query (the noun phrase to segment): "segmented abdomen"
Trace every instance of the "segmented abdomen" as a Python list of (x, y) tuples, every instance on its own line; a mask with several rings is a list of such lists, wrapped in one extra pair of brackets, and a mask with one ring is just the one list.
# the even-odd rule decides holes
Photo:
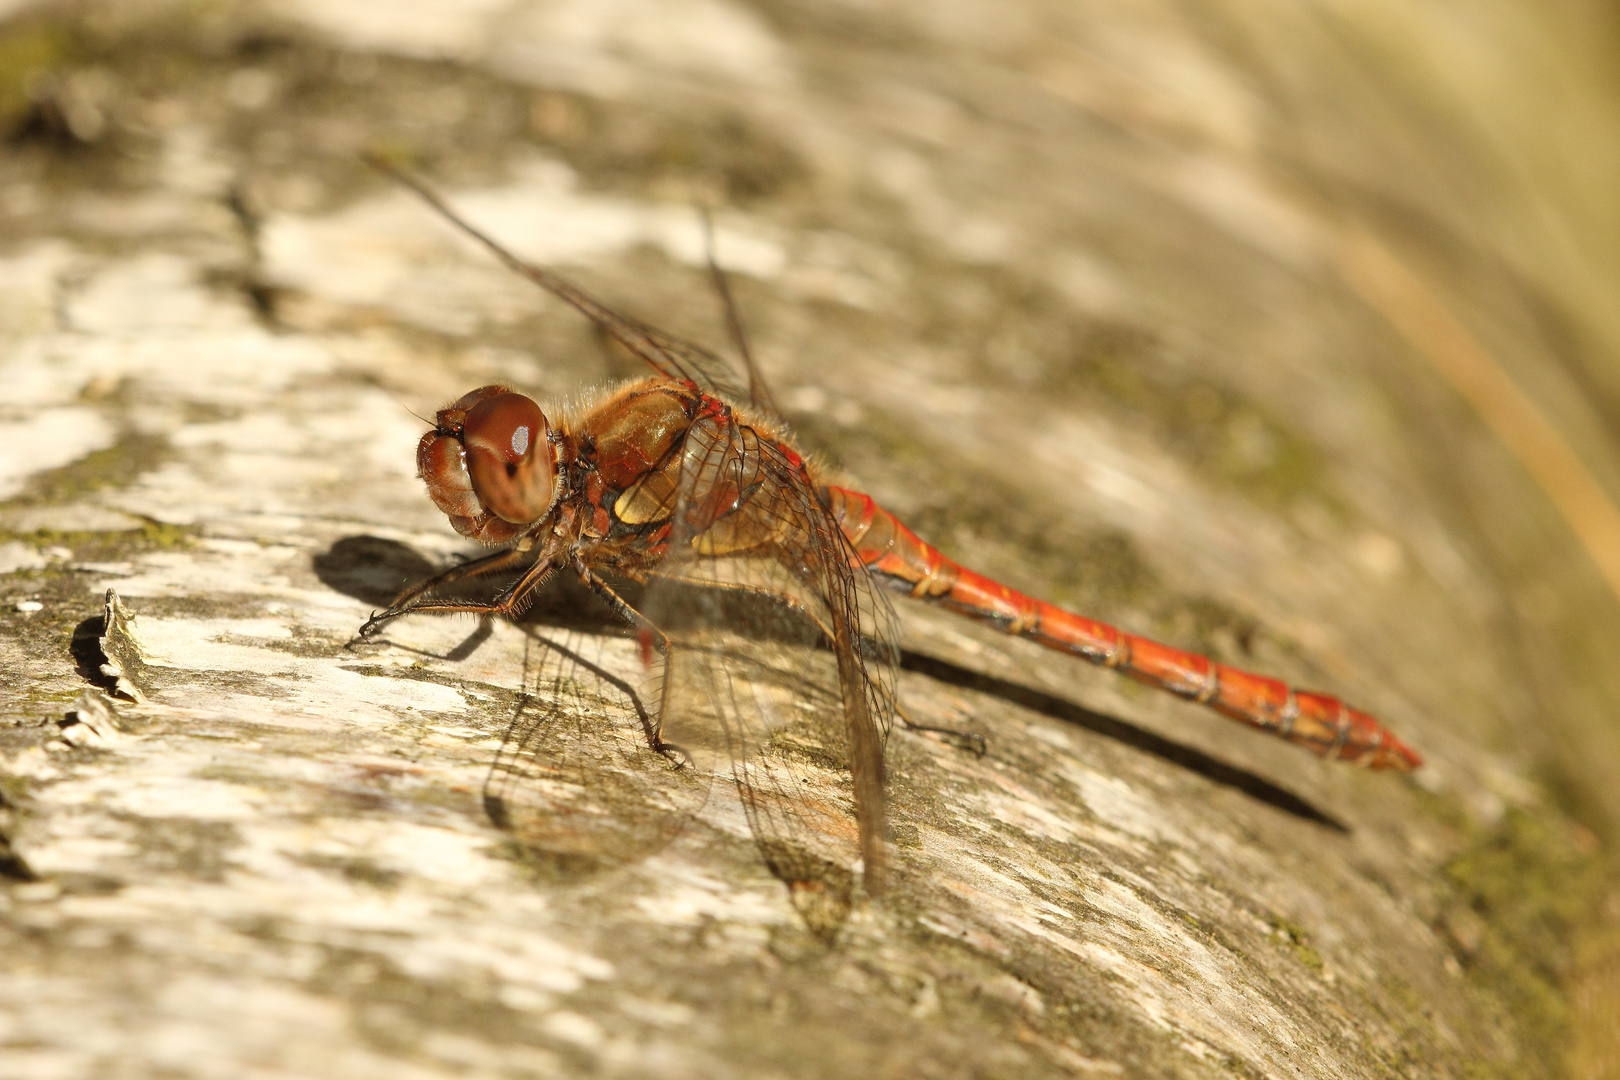
[(1421, 758), (1370, 716), (1329, 695), (1295, 690), (1279, 680), (1247, 672), (1125, 632), (1026, 595), (953, 562), (919, 538), (866, 494), (829, 485), (825, 490), (828, 505), (863, 564), (887, 584), (1011, 634), (1029, 637), (1047, 646), (1117, 670), (1312, 750), (1318, 755), (1376, 769), (1410, 770), (1421, 765)]

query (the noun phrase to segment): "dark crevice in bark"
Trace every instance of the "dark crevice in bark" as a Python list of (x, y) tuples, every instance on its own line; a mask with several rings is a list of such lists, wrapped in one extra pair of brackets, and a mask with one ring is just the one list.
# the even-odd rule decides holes
[(70, 641), (70, 651), (78, 674), (94, 687), (110, 695), (118, 693), (117, 678), (105, 673), (104, 666), (109, 662), (100, 641), (106, 633), (105, 617), (97, 615), (80, 622), (75, 628)]

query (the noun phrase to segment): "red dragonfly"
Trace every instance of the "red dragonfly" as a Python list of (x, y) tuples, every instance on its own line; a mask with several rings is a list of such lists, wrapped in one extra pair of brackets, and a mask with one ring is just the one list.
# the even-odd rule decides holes
[[(571, 572), (639, 632), (645, 666), (658, 668), (647, 736), (654, 750), (727, 753), (756, 841), (776, 875), (795, 886), (814, 882), (828, 833), (847, 832), (847, 808), (810, 805), (803, 786), (806, 769), (847, 767), (863, 880), (869, 895), (880, 892), (887, 868), (884, 745), (896, 709), (897, 623), (881, 586), (1131, 676), (1330, 758), (1374, 769), (1412, 770), (1422, 761), (1372, 717), (1328, 695), (1308, 692), (1116, 629), (1028, 596), (959, 565), (919, 538), (868, 495), (825, 482), (777, 418), (744, 346), (750, 386), (744, 388), (718, 356), (610, 310), (550, 271), (524, 262), (458, 216), (433, 191), (384, 162), (375, 162), (515, 271), (576, 308), (656, 373), (547, 416), (531, 398), (502, 386), (479, 387), (440, 411), (417, 447), (418, 469), (432, 499), (460, 534), (503, 549), (411, 587), (360, 629), (364, 639), (398, 616), (419, 612), (466, 612), (514, 618), (555, 572)], [(463, 578), (502, 572), (516, 576), (487, 602), (440, 595)], [(649, 585), (639, 609), (618, 592), (609, 579)]]

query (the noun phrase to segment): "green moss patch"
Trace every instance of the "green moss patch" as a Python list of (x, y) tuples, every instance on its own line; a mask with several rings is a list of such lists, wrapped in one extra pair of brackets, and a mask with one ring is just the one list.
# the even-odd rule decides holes
[(1097, 326), (1077, 329), (1065, 355), (1052, 358), (1048, 380), (1053, 389), (1102, 399), (1108, 407), (1125, 413), (1134, 426), (1146, 426), (1161, 443), (1205, 477), (1271, 508), (1283, 507), (1306, 496), (1334, 508), (1342, 502), (1325, 470), (1324, 461), (1312, 442), (1256, 402), (1181, 365), (1167, 364), (1159, 355), (1164, 349), (1144, 332), (1119, 327)]
[(1453, 902), (1440, 916), (1438, 928), (1473, 983), (1499, 1002), (1506, 1022), (1514, 1026), (1528, 1052), (1519, 1060), (1482, 1075), (1522, 1078), (1559, 1076), (1572, 1018), (1565, 986), (1572, 972), (1574, 939), (1601, 896), (1604, 881), (1602, 856), (1590, 836), (1552, 813), (1534, 814), (1511, 809), (1496, 829), (1450, 861), (1443, 872), (1453, 891)]
[(73, 34), (64, 26), (41, 18), (28, 18), (14, 23), (0, 31), (0, 136), (11, 136), (26, 123), (34, 107), (34, 98), (38, 82), (71, 61), (76, 50)]
[(1274, 917), (1268, 920), (1279, 943), (1305, 967), (1317, 975), (1324, 973), (1325, 965), (1322, 956), (1311, 943), (1304, 928), (1289, 920), (1279, 917)]
[[(194, 526), (148, 520), (138, 528), (111, 532), (41, 529), (25, 532), (0, 530), (0, 542), (19, 541), (41, 547), (61, 546), (72, 549), (76, 557), (102, 560), (139, 551), (188, 547), (201, 531)], [(34, 570), (27, 573), (46, 575), (71, 571)]]

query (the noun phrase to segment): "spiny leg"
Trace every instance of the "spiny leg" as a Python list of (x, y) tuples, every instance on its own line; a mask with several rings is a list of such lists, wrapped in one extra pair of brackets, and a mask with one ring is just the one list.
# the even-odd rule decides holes
[[(418, 613), (466, 613), (513, 618), (520, 614), (530, 594), (548, 578), (553, 569), (550, 558), (538, 561), (489, 603), (412, 599), (402, 604), (398, 603), (383, 613), (373, 616), (360, 630), (361, 638), (370, 637), (382, 623), (405, 614)], [(455, 568), (439, 578), (412, 591), (419, 597), (432, 586), (463, 577), (492, 572), (505, 567), (494, 561), (504, 556), (511, 557), (514, 552), (506, 552)], [(509, 557), (507, 564), (518, 560)], [(487, 562), (492, 565), (479, 566)]]
[(388, 608), (379, 613), (375, 612), (360, 629), (359, 638), (369, 638), (383, 623), (422, 608), (415, 602), (417, 598), (442, 587), (463, 579), (501, 571), (520, 561), (528, 553), (514, 548), (488, 555), (466, 562), (407, 588), (397, 595)]
[(673, 752), (678, 751), (690, 761), (690, 756), (682, 747), (664, 741), (662, 737), (663, 722), (667, 714), (672, 677), (672, 645), (667, 634), (626, 601), (594, 571), (581, 560), (575, 559), (575, 569), (583, 583), (607, 603), (618, 616), (650, 637), (651, 642), (662, 658), (663, 670), (660, 681), (658, 706), (646, 732), (652, 750), (674, 760)]

